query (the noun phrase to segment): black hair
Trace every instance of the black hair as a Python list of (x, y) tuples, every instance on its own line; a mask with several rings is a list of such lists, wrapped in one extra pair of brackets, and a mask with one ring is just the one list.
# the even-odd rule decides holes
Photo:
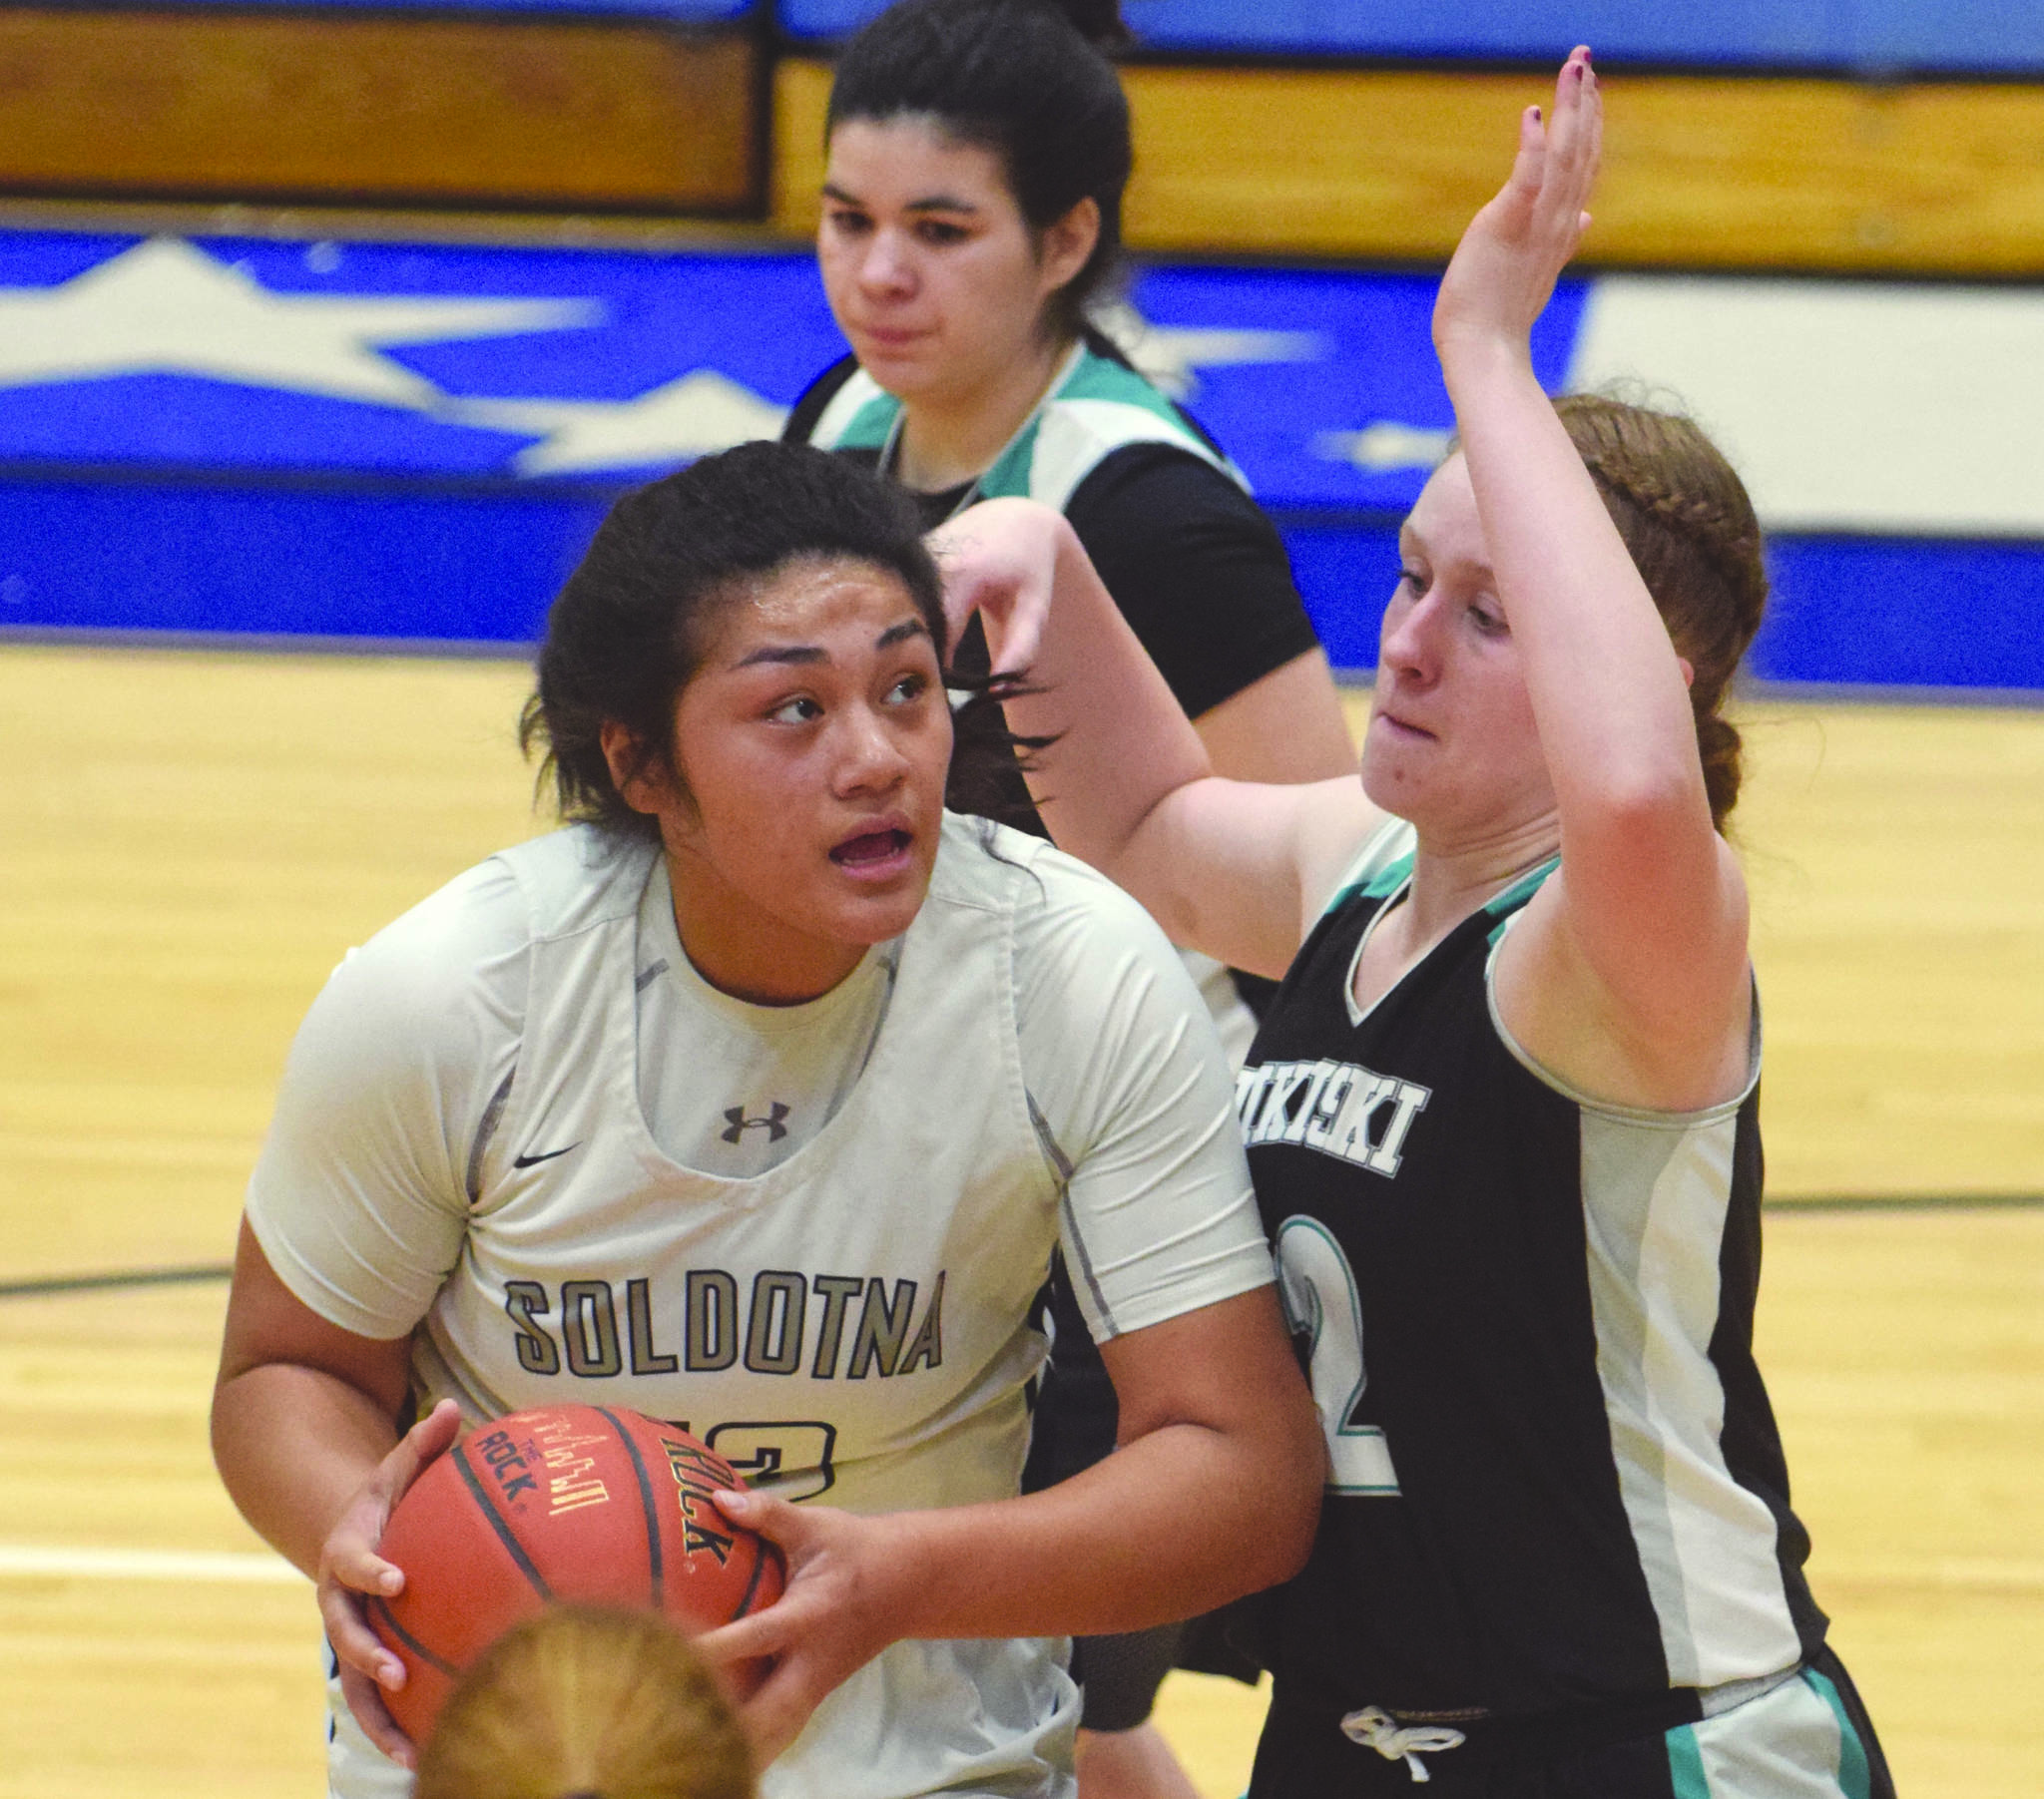
[[(637, 747), (632, 775), (659, 764), (679, 783), (672, 736), (676, 698), (697, 673), (718, 619), (754, 583), (796, 561), (814, 558), (863, 562), (898, 579), (930, 634), (941, 668), (949, 662), (940, 574), (922, 538), (916, 507), (902, 491), (847, 459), (804, 445), (759, 442), (741, 445), (627, 493), (614, 505), (555, 601), (536, 661), (536, 683), (519, 716), (520, 748), (545, 747), (538, 784), (551, 785), (561, 818), (657, 838), (658, 822), (627, 803), (602, 747), (604, 725), (621, 725)], [(1000, 733), (959, 733), (945, 794), (952, 808), (1000, 816), (1002, 778), (1029, 743)], [(959, 715), (1027, 690), (1018, 677), (950, 675), (946, 684), (970, 694)]]
[(1049, 301), (1049, 322), (1062, 337), (1075, 338), (1084, 330), (1087, 309), (1112, 275), (1120, 256), (1122, 201), (1133, 164), (1129, 109), (1118, 76), (1099, 46), (1127, 41), (1116, 0), (901, 0), (868, 23), (844, 47), (837, 62), (826, 119), (825, 138), (846, 120), (931, 115), (951, 137), (995, 152), (1026, 223), (1041, 232), (1089, 196), (1100, 209), (1100, 236), (1087, 262)]

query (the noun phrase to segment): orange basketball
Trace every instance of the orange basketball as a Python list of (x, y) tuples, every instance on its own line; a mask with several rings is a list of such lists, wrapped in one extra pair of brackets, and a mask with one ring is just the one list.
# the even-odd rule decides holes
[(399, 1726), (422, 1744), (460, 1672), (499, 1634), (558, 1599), (648, 1608), (666, 1613), (692, 1631), (727, 1622), (770, 1603), (782, 1590), (785, 1567), (777, 1547), (725, 1519), (710, 1496), (743, 1485), (729, 1464), (683, 1430), (620, 1408), (569, 1404), (515, 1413), (472, 1431), (425, 1470), (390, 1517), (378, 1554), (404, 1572), (407, 1583), (395, 1598), (370, 1597), (370, 1622), (408, 1672), (405, 1687), (383, 1696)]

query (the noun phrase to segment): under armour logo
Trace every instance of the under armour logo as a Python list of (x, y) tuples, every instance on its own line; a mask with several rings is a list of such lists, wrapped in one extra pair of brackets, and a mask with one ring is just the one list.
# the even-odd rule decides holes
[(746, 1129), (758, 1126), (767, 1129), (769, 1143), (778, 1141), (787, 1135), (788, 1131), (783, 1122), (791, 1109), (785, 1104), (774, 1102), (769, 1105), (767, 1116), (758, 1118), (747, 1118), (742, 1107), (729, 1108), (724, 1115), (728, 1122), (727, 1128), (720, 1133), (723, 1140), (729, 1143), (738, 1143)]

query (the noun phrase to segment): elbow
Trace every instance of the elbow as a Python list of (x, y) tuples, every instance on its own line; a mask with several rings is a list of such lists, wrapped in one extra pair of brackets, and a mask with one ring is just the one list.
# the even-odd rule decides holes
[(1281, 1550), (1277, 1580), (1288, 1579), (1302, 1571), (1313, 1549), (1327, 1474), (1327, 1456), (1316, 1413), (1307, 1404), (1293, 1434), (1294, 1442), (1287, 1460), (1281, 1521), (1274, 1521), (1275, 1550)]
[(1710, 802), (1700, 767), (1692, 757), (1598, 769), (1595, 788), (1584, 795), (1580, 811), (1595, 819), (1599, 831), (1620, 840), (1649, 844), (1693, 832), (1699, 825), (1710, 826)]
[(1255, 1547), (1243, 1569), (1244, 1592), (1258, 1591), (1289, 1580), (1304, 1569), (1314, 1544), (1326, 1475), (1326, 1451), (1316, 1417), (1301, 1385), (1295, 1405), (1286, 1405), (1281, 1440), (1270, 1456), (1259, 1481), (1260, 1506), (1254, 1533)]
[(1708, 797), (1699, 773), (1693, 767), (1665, 770), (1635, 769), (1602, 781), (1572, 807), (1564, 796), (1561, 816), (1563, 861), (1580, 870), (1601, 866), (1627, 878), (1683, 867), (1717, 839)]

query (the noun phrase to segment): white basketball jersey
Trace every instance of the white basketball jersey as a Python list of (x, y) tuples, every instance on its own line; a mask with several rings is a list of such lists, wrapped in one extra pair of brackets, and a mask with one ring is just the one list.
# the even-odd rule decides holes
[(676, 1164), (652, 1140), (637, 1097), (633, 989), (637, 910), (652, 851), (613, 854), (591, 867), (584, 834), (563, 832), (505, 852), (533, 911), (529, 998), (517, 1075), (480, 1158), (462, 1255), (428, 1311), (417, 1363), (425, 1401), (452, 1395), (472, 1420), (560, 1399), (623, 1405), (686, 1425), (748, 1476), (784, 1494), (866, 1511), (963, 1504), (1012, 1494), (1027, 1441), (1023, 1389), (1043, 1350), (1026, 1321), (1058, 1232), (1059, 1179), (1029, 1116), (1014, 1029), (1004, 934), (985, 929), (1000, 887), (1030, 875), (976, 851), (940, 856), (929, 897), (903, 944), (895, 994), (869, 1064), (836, 1115), (795, 1155), (752, 1179), (721, 1178)]
[[(452, 1395), (472, 1421), (561, 1398), (626, 1406), (686, 1425), (758, 1485), (861, 1512), (955, 1505), (1013, 1495), (1028, 1442), (1024, 1387), (1043, 1357), (1043, 1339), (1026, 1322), (1058, 1232), (1059, 1180), (1031, 1122), (1016, 1046), (1004, 934), (985, 927), (1023, 871), (970, 849), (940, 857), (930, 894), (903, 946), (896, 991), (870, 1063), (838, 1114), (790, 1159), (751, 1180), (723, 1179), (679, 1166), (654, 1145), (637, 1100), (633, 990), (637, 911), (652, 851), (588, 863), (588, 838), (565, 832), (505, 852), (535, 916), (529, 1004), (518, 1076), (483, 1153), (464, 1255), (429, 1312), (416, 1355), (424, 1403)], [(1057, 1644), (1034, 1642), (898, 1644), (838, 1691), (765, 1778), (768, 1799), (857, 1799), (942, 1790), (958, 1775), (1008, 1791), (1059, 1792), (1058, 1751), (1038, 1737), (1067, 1732), (1072, 1696)], [(981, 1717), (989, 1738), (958, 1764), (960, 1744), (930, 1732), (901, 1701), (916, 1694), (955, 1718)], [(956, 1711), (960, 1681), (986, 1690)]]
[[(1045, 1351), (1029, 1320), (1055, 1244), (1062, 1243), (1096, 1336), (1137, 1330), (1266, 1283), (1271, 1278), (1229, 1106), (1230, 1085), (1181, 966), (1134, 901), (1044, 843), (953, 817), (917, 920), (888, 948), (893, 985), (860, 1073), (825, 1122), (783, 1160), (743, 1177), (688, 1168), (659, 1147), (642, 1107), (637, 1039), (641, 906), (656, 851), (580, 826), (510, 850), (414, 908), (339, 969), (298, 1034), (247, 1211), (271, 1266), (302, 1301), (339, 1327), (379, 1339), (410, 1332), (420, 1400), (454, 1397), (471, 1422), (563, 1399), (625, 1406), (688, 1425), (763, 1487), (865, 1513), (964, 1504), (1014, 1495), (1027, 1443), (1026, 1388)], [(1076, 1698), (1057, 1642), (996, 1640), (896, 1643), (836, 1691), (765, 1777), (766, 1799), (900, 1799), (939, 1793), (1068, 1799)], [(402, 1799), (407, 1779), (368, 1745), (340, 1708), (328, 1767), (341, 1799)], [(737, 1129), (771, 1128), (773, 1113), (740, 1105)]]

